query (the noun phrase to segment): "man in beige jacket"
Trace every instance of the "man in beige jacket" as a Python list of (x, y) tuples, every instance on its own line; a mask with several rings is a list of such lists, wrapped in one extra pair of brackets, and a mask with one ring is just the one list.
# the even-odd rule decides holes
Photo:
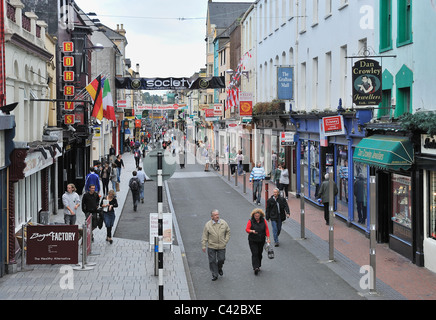
[(206, 246), (207, 250), (209, 262), (209, 266), (212, 273), (212, 281), (216, 281), (218, 278), (218, 274), (222, 276), (223, 274), (222, 267), (225, 260), (225, 256), (226, 246), (230, 238), (230, 229), (226, 221), (220, 219), (218, 210), (213, 210), (211, 213), (211, 219), (206, 223), (204, 228), (201, 243), (202, 241), (202, 248), (203, 252), (206, 252)]

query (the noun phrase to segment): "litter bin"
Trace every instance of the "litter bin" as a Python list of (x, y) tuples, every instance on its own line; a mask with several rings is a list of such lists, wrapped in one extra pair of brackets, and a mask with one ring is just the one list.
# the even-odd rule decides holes
[(48, 225), (49, 223), (49, 218), (50, 212), (48, 211), (40, 211), (39, 213), (38, 222), (39, 224)]

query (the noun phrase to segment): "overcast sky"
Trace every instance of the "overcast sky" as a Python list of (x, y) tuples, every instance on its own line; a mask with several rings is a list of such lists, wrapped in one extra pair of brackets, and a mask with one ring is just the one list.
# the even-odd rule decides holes
[[(75, 0), (84, 13), (95, 12), (97, 16), (101, 23), (115, 30), (118, 24), (124, 24), (128, 45), (126, 51), (127, 58), (131, 58), (132, 66), (140, 63), (140, 77), (189, 77), (201, 68), (205, 66), (206, 60), (205, 54), (206, 50), (205, 42), (206, 28), (207, 0), (103, 0)], [(229, 0), (224, 2), (254, 2), (241, 0), (237, 1)]]

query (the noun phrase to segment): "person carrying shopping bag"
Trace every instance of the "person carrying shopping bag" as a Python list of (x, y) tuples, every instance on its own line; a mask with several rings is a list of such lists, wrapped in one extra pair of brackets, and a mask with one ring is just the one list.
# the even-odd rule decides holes
[(258, 208), (251, 211), (251, 217), (247, 224), (246, 229), (248, 236), (249, 245), (252, 256), (252, 265), (255, 275), (258, 275), (261, 267), (262, 255), (265, 243), (266, 242), (270, 245), (270, 235), (267, 222), (265, 219), (265, 214), (262, 209)]

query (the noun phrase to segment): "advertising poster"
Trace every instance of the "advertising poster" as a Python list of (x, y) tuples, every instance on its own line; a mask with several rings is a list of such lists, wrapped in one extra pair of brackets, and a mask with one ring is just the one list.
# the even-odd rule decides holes
[(78, 264), (78, 242), (79, 234), (77, 225), (42, 225), (38, 226), (27, 226), (27, 264)]
[[(163, 244), (172, 244), (172, 214), (170, 213), (164, 213), (163, 216)], [(150, 213), (150, 244), (154, 244), (154, 238), (159, 236), (158, 235), (158, 213)]]

